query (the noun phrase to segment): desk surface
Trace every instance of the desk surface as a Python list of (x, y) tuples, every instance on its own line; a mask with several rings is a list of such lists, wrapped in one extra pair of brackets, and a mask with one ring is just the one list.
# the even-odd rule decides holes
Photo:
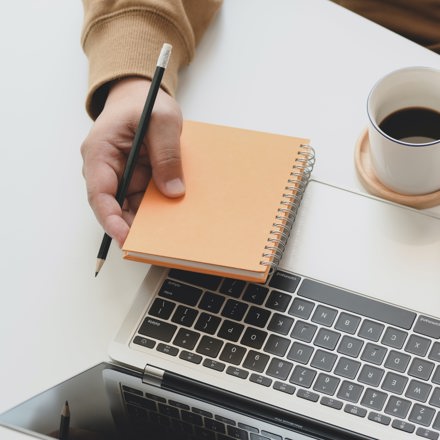
[[(145, 265), (123, 261), (119, 249), (112, 247), (107, 263), (98, 278), (94, 278), (95, 258), (102, 234), (87, 203), (81, 171), (80, 145), (91, 124), (84, 111), (87, 65), (79, 44), (82, 13), (81, 2), (38, 1), (8, 2), (0, 21), (0, 48), (3, 56), (0, 109), (2, 136), (1, 186), (3, 190), (3, 209), (1, 238), (4, 248), (1, 257), (0, 347), (2, 354), (0, 369), (0, 412), (86, 368), (107, 358), (107, 345), (116, 332), (147, 269)], [(366, 124), (365, 104), (367, 93), (378, 78), (391, 70), (410, 65), (440, 66), (439, 56), (325, 0), (278, 0), (277, 9), (268, 14), (269, 0), (226, 0), (223, 8), (200, 45), (194, 62), (182, 72), (178, 97), (187, 118), (312, 138), (318, 157), (314, 173), (315, 178), (344, 187), (364, 191), (357, 178), (353, 163), (354, 144)], [(20, 435), (1, 431), (2, 438), (15, 439)], [(440, 215), (440, 208), (432, 208), (432, 212)]]

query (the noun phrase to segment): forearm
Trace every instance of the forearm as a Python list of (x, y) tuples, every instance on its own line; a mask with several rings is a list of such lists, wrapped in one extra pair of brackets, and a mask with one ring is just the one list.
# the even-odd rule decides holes
[(169, 94), (174, 95), (177, 85), (177, 75), (179, 68), (191, 61), (197, 44), (220, 5), (222, 0), (108, 0), (83, 0), (84, 8), (84, 23), (81, 42), (89, 61), (89, 88), (85, 107), (93, 119), (101, 112), (106, 99), (109, 83), (114, 80), (129, 76), (139, 76), (152, 79), (158, 54), (165, 41), (173, 45), (173, 52), (162, 82), (163, 87)]

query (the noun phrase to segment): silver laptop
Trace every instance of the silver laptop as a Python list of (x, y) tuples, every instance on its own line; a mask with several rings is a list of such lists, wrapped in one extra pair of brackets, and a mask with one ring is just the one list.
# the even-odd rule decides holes
[(279, 440), (440, 438), (440, 219), (425, 213), (312, 180), (308, 186), (283, 258), (265, 285), (154, 267), (148, 273), (127, 316), (109, 350), (111, 362), (97, 366), (0, 416), (0, 423), (41, 436), (56, 432), (57, 416), (65, 399), (72, 406), (71, 435), (88, 432), (90, 438), (122, 439), (159, 438)]

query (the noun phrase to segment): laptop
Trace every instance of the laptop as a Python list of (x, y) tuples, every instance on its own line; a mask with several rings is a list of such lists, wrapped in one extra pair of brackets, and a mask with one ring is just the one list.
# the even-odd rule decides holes
[(43, 438), (56, 438), (60, 412), (65, 399), (71, 407), (70, 438), (104, 439), (220, 439), (276, 440), (385, 439), (440, 438), (440, 220), (433, 215), (313, 180), (308, 185), (282, 260), (264, 285), (152, 266), (139, 289), (132, 306), (109, 349), (110, 360), (76, 376), (1, 415), (0, 424)]

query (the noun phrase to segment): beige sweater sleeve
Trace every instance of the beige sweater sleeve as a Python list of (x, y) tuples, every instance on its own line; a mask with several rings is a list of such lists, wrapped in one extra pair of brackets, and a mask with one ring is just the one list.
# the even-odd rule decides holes
[(221, 4), (221, 0), (83, 0), (84, 18), (81, 40), (82, 47), (89, 60), (89, 87), (86, 102), (86, 109), (94, 120), (102, 110), (108, 91), (109, 84), (113, 81), (126, 76), (139, 76), (152, 79), (160, 50), (164, 42), (172, 44), (173, 48), (169, 64), (163, 78), (162, 87), (172, 95), (176, 92), (178, 69), (189, 63), (194, 55), (195, 47)]

